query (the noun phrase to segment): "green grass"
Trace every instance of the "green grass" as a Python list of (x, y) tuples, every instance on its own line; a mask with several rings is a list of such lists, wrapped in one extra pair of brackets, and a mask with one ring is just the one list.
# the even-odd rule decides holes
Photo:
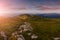
[[(1, 27), (3, 27), (4, 26), (6, 29), (3, 29), (9, 35), (11, 33), (15, 31), (17, 31), (18, 28), (21, 24), (23, 24), (24, 21), (27, 22), (31, 23), (31, 26), (33, 27), (34, 30), (33, 30), (33, 33), (37, 34), (39, 37), (38, 40), (53, 40), (54, 37), (60, 37), (60, 18), (43, 18), (43, 17), (41, 18), (41, 17), (37, 17), (38, 16), (31, 17), (25, 20), (22, 20), (18, 18), (13, 18), (8, 20), (7, 22), (4, 22), (2, 24), (0, 24)], [(9, 28), (10, 26), (11, 28)], [(2, 26), (1, 25), (2, 25)], [(30, 40), (30, 39), (29, 39)]]
[(35, 19), (33, 18), (27, 21), (31, 23), (31, 24), (34, 29), (34, 33), (37, 33), (38, 34), (40, 39), (38, 40), (42, 39), (40, 40), (51, 40), (55, 37), (60, 37), (60, 18), (45, 18)]

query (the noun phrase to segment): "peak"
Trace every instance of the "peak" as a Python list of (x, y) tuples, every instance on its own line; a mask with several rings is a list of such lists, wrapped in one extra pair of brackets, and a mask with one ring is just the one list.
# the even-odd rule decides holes
[(31, 17), (33, 17), (29, 14), (23, 14), (16, 17), (20, 17), (18, 18), (25, 20)]

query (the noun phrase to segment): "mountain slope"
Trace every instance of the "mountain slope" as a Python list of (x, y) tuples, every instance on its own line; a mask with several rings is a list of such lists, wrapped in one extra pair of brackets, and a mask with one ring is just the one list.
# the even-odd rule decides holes
[(38, 16), (42, 16), (48, 18), (60, 18), (60, 14), (54, 13), (50, 13), (46, 14), (35, 14)]
[(26, 14), (22, 14), (24, 15), (21, 15), (13, 17), (3, 18), (5, 17), (2, 18), (1, 16), (0, 21), (0, 31), (4, 31), (9, 35), (13, 32), (17, 30), (21, 24), (24, 24), (22, 23), (26, 22), (30, 23), (34, 30), (32, 31), (40, 36), (38, 37), (40, 38), (38, 40), (42, 39), (40, 40), (52, 40), (54, 36), (55, 37), (60, 37), (60, 18), (47, 18), (40, 16), (32, 15)]

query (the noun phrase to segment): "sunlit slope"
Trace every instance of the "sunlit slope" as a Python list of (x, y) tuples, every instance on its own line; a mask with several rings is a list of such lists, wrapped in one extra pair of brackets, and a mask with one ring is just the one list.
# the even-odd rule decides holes
[(26, 20), (29, 18), (29, 17), (25, 15), (24, 16), (22, 15), (18, 15), (20, 16), (8, 17), (0, 17), (0, 31), (5, 31), (6, 33), (10, 33), (16, 31), (21, 24)]
[(41, 38), (42, 40), (46, 39), (47, 40), (51, 38), (51, 37), (60, 36), (60, 18), (46, 18), (34, 15), (30, 15), (24, 14), (25, 15), (20, 15), (18, 16), (5, 18), (3, 17), (4, 18), (0, 17), (0, 31), (4, 31), (9, 34), (10, 33), (17, 30), (20, 25), (24, 23), (22, 22), (27, 22), (31, 23), (32, 28), (33, 26), (34, 31), (33, 32), (38, 34)]
[(19, 25), (23, 22), (22, 20), (18, 18), (13, 18), (15, 17), (11, 18), (10, 17), (6, 18), (3, 17), (3, 19), (1, 16), (0, 21), (0, 31), (4, 31), (10, 33), (8, 32), (12, 32), (16, 30)]

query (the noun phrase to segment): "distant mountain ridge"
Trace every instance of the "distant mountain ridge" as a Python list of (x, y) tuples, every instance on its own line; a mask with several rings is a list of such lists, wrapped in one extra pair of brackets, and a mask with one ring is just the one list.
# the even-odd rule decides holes
[(10, 16), (0, 16), (0, 18), (3, 17), (4, 18), (13, 17), (25, 15), (24, 16), (26, 15), (29, 16), (30, 14), (30, 17), (34, 15), (36, 16), (48, 18), (60, 18), (60, 14), (56, 13), (38, 13), (34, 14), (30, 13), (29, 14), (25, 13), (27, 14), (21, 14), (13, 16), (12, 15)]
[(44, 14), (38, 13), (34, 14), (30, 13), (32, 14), (20, 14), (23, 15), (28, 15), (33, 16), (33, 15), (41, 17), (50, 18), (60, 18), (60, 14), (56, 13), (42, 13)]
[(47, 14), (35, 14), (36, 16), (40, 16), (48, 18), (60, 18), (60, 14), (54, 13), (51, 13)]

